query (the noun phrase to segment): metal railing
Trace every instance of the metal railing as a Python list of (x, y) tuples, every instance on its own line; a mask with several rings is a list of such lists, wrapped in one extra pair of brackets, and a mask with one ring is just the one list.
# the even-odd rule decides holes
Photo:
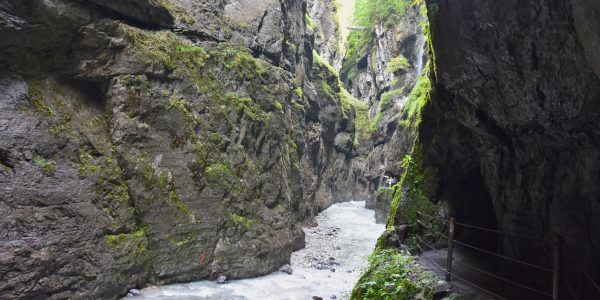
[[(433, 216), (417, 211), (417, 225), (428, 230), (442, 238), (447, 239), (447, 251), (446, 266), (443, 267), (430, 257), (425, 255), (424, 257), (445, 273), (446, 281), (451, 281), (453, 277), (467, 284), (485, 292), (493, 296), (501, 299), (505, 298), (473, 282), (468, 280), (452, 271), (453, 254), (455, 246), (463, 247), (472, 250), (535, 269), (542, 272), (546, 272), (552, 274), (552, 291), (546, 291), (521, 283), (515, 281), (471, 264), (461, 261), (461, 265), (479, 273), (484, 274), (493, 278), (535, 293), (539, 295), (553, 299), (559, 299), (560, 291), (559, 287), (561, 282), (560, 274), (561, 259), (568, 254), (563, 249), (560, 237), (556, 237), (552, 240), (519, 234), (502, 232), (494, 229), (458, 222), (453, 218), (445, 219)], [(515, 238), (544, 243), (552, 246), (553, 251), (551, 267), (542, 266), (478, 247), (463, 241), (457, 241), (454, 236), (456, 226)], [(573, 260), (573, 256), (567, 255), (574, 261), (576, 265), (596, 290), (600, 297), (600, 286), (577, 260)], [(417, 246), (421, 252), (426, 252), (419, 244), (426, 246), (432, 250), (437, 250), (434, 246), (426, 242), (423, 238), (416, 236), (418, 242)], [(439, 224), (447, 225), (447, 235), (435, 229), (434, 222), (440, 222)], [(566, 279), (565, 285), (574, 299), (580, 299), (572, 287)], [(430, 226), (423, 221), (423, 217), (431, 221)]]

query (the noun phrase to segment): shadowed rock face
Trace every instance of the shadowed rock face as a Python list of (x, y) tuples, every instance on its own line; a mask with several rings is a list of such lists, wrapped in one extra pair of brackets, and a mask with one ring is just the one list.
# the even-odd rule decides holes
[[(435, 58), (435, 90), (431, 104), (424, 108), (420, 130), (424, 164), (437, 170), (435, 195), (437, 199), (448, 203), (451, 214), (467, 222), (495, 226), (502, 231), (551, 238), (555, 235), (561, 235), (566, 248), (595, 279), (599, 277), (600, 263), (597, 254), (600, 249), (600, 238), (596, 231), (600, 226), (600, 159), (600, 79), (598, 75), (597, 60), (600, 27), (595, 17), (600, 11), (596, 1), (432, 1), (428, 1)], [(498, 249), (505, 254), (551, 266), (549, 247), (500, 238)], [(591, 298), (590, 284), (565, 255), (565, 277), (574, 288)]]
[[(289, 261), (291, 252), (305, 243), (300, 224), (312, 222), (314, 215), (338, 200), (348, 176), (354, 131), (353, 114), (342, 114), (338, 95), (325, 95), (311, 84), (312, 78), (329, 75), (312, 66), (312, 35), (305, 31), (304, 17), (307, 6), (301, 1), (188, 1), (184, 0), (72, 1), (14, 1), (0, 3), (0, 67), (0, 136), (0, 244), (0, 298), (114, 298), (124, 294), (128, 288), (213, 277), (222, 273), (231, 278), (254, 276), (274, 271)], [(253, 7), (252, 15), (238, 7)]]

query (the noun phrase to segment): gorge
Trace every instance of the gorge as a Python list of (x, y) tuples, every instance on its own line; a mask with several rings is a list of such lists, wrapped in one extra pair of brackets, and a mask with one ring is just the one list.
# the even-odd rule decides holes
[[(373, 246), (374, 253), (350, 297), (354, 299), (404, 299), (444, 297), (471, 299), (459, 293), (435, 294), (436, 284), (414, 259), (425, 242), (444, 248), (448, 238), (428, 232), (419, 223), (419, 213), (498, 232), (493, 234), (457, 227), (455, 241), (536, 265), (551, 266), (557, 261), (550, 246), (503, 235), (513, 234), (560, 242), (558, 281), (519, 268), (501, 259), (486, 259), (497, 273), (529, 286), (542, 289), (557, 287), (559, 299), (600, 299), (600, 211), (600, 2), (593, 0), (355, 0), (0, 0), (0, 299), (118, 299), (134, 289), (226, 277), (231, 280), (268, 275), (291, 261), (292, 253), (306, 247), (306, 231), (314, 227), (321, 212), (331, 220), (336, 218), (327, 212), (362, 200), (386, 230)], [(385, 178), (397, 179), (397, 184), (386, 186)], [(448, 231), (444, 221), (437, 231)]]

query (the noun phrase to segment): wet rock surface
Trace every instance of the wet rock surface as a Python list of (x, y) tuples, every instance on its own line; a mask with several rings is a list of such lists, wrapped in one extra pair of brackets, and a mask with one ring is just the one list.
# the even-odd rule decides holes
[[(599, 278), (600, 262), (596, 254), (600, 249), (600, 240), (594, 230), (600, 226), (598, 194), (600, 142), (599, 114), (600, 80), (597, 70), (597, 60), (589, 56), (590, 50), (597, 48), (599, 28), (595, 17), (599, 11), (596, 1), (531, 2), (505, 1), (427, 1), (435, 11), (430, 17), (435, 59), (435, 93), (430, 105), (424, 109), (420, 131), (425, 167), (435, 168), (435, 186), (432, 192), (436, 200), (446, 201), (451, 215), (465, 222), (495, 228), (501, 231), (551, 239), (555, 235), (562, 235), (565, 248), (571, 252), (566, 259), (579, 261), (593, 278)], [(483, 245), (494, 247), (503, 254), (547, 266), (552, 265), (550, 251), (543, 251), (543, 246), (521, 240), (488, 236)], [(573, 264), (566, 264), (564, 274), (581, 299), (596, 294)], [(512, 275), (522, 274), (523, 283), (532, 281), (525, 273), (506, 267)], [(486, 239), (485, 235), (473, 232), (473, 240)]]
[[(343, 189), (350, 163), (351, 144), (335, 142), (353, 137), (353, 115), (342, 115), (339, 99), (322, 95), (310, 81), (322, 71), (312, 68), (312, 40), (304, 25), (305, 7), (301, 1), (168, 1), (132, 0), (123, 1), (11, 0), (0, 3), (0, 49), (0, 211), (5, 217), (0, 222), (0, 275), (0, 298), (69, 298), (79, 294), (91, 298), (113, 298), (126, 295), (130, 288), (223, 276), (231, 279), (266, 274), (289, 262), (292, 251), (304, 245), (303, 223), (314, 223), (314, 216), (337, 200), (338, 189)], [(252, 11), (241, 11), (239, 7), (252, 7)]]
[(314, 48), (321, 57), (331, 65), (334, 69), (338, 70), (341, 68), (342, 60), (345, 54), (341, 34), (342, 29), (341, 26), (339, 12), (339, 4), (336, 4), (336, 0), (309, 0), (307, 2), (310, 19), (315, 24), (308, 24), (315, 27), (310, 29), (314, 31), (315, 46)]

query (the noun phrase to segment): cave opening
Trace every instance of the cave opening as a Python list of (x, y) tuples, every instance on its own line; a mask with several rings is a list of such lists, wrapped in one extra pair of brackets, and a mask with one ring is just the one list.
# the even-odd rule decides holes
[(449, 216), (454, 217), (457, 223), (455, 231), (455, 238), (459, 241), (489, 251), (497, 252), (498, 246), (498, 238), (496, 234), (492, 232), (479, 230), (461, 225), (459, 224), (466, 224), (490, 229), (497, 230), (498, 226), (496, 217), (493, 207), (492, 199), (484, 184), (482, 175), (478, 168), (474, 168), (470, 170), (453, 185), (453, 195), (448, 202), (447, 205)]

